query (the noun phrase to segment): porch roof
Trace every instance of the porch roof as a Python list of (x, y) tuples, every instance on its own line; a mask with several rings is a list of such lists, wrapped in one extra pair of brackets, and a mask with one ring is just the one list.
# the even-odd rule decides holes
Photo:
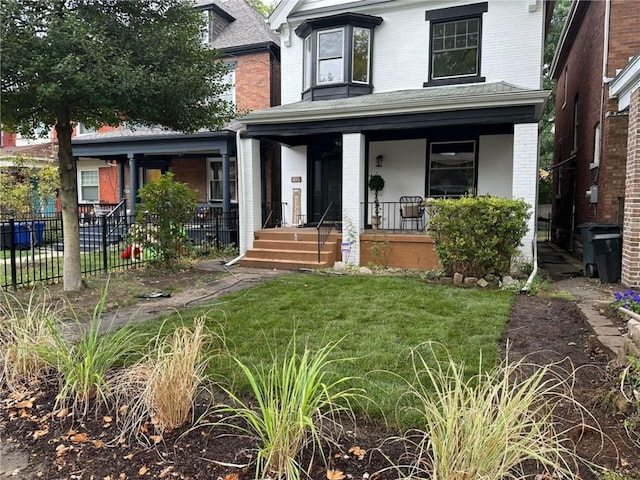
[(533, 90), (502, 82), (463, 85), (435, 87), (377, 93), (342, 99), (335, 99), (319, 101), (301, 101), (252, 112), (239, 119), (245, 125), (299, 121), (316, 121), (340, 118), (349, 118), (368, 117), (375, 114), (390, 115), (415, 114), (429, 112), (440, 112), (487, 108), (522, 106), (534, 106), (534, 116), (539, 119), (550, 92), (542, 90)]
[(148, 155), (167, 155), (176, 156), (209, 154), (215, 151), (222, 153), (235, 154), (235, 130), (239, 127), (235, 121), (220, 131), (203, 131), (192, 134), (187, 134), (160, 128), (142, 128), (134, 130), (124, 128), (107, 132), (83, 135), (72, 139), (73, 156), (84, 157), (109, 159), (119, 156)]

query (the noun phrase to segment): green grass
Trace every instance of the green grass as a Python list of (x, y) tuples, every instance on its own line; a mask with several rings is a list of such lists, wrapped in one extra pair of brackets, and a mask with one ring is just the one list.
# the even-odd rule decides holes
[[(476, 372), (482, 351), (483, 364), (490, 368), (497, 362), (500, 342), (515, 293), (427, 285), (419, 279), (394, 277), (332, 276), (294, 274), (284, 276), (246, 290), (226, 296), (207, 306), (184, 310), (170, 319), (163, 327), (186, 324), (204, 313), (222, 330), (231, 354), (245, 364), (269, 364), (274, 353), (284, 355), (292, 338), (316, 351), (331, 342), (341, 340), (332, 353), (337, 358), (356, 358), (353, 362), (336, 364), (335, 377), (364, 378), (349, 386), (366, 389), (374, 404), (363, 407), (375, 416), (382, 414), (391, 421), (398, 410), (398, 402), (406, 388), (406, 380), (413, 376), (409, 349), (427, 341), (435, 341), (447, 346), (452, 357), (466, 365), (470, 374)], [(250, 387), (229, 358), (228, 363), (217, 363), (211, 367), (211, 373), (232, 383), (236, 392), (250, 394)], [(164, 319), (158, 319), (139, 326), (151, 337), (157, 333)]]

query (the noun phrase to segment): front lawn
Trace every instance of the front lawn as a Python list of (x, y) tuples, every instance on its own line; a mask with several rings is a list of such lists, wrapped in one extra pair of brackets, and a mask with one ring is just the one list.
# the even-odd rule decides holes
[[(470, 374), (476, 372), (480, 359), (487, 368), (493, 367), (498, 357), (500, 343), (513, 300), (514, 293), (427, 285), (422, 279), (379, 276), (342, 276), (291, 274), (218, 299), (207, 306), (182, 310), (169, 317), (164, 327), (168, 329), (175, 323), (191, 324), (194, 318), (206, 312), (209, 319), (209, 326), (224, 337), (229, 352), (246, 364), (270, 363), (272, 355), (284, 355), (294, 335), (299, 345), (306, 344), (314, 351), (332, 341), (341, 340), (338, 348), (333, 352), (335, 356), (353, 358), (352, 362), (335, 364), (337, 377), (352, 376), (361, 379), (350, 384), (366, 390), (374, 405), (365, 406), (368, 413), (378, 417), (381, 413), (392, 421), (398, 411), (398, 400), (407, 389), (403, 379), (411, 379), (412, 369), (408, 354), (410, 349), (428, 341), (440, 342), (447, 347), (454, 359), (465, 363)], [(248, 385), (241, 379), (235, 366), (228, 357), (212, 362), (210, 373), (216, 378), (232, 383), (235, 391), (249, 393)], [(156, 334), (163, 318), (140, 324), (150, 337)]]

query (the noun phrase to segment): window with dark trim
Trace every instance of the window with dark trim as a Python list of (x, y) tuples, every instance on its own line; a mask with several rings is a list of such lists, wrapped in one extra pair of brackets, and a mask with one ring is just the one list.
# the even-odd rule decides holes
[(481, 71), (482, 14), (488, 12), (488, 2), (480, 3), (434, 10), (426, 11), (425, 19), (430, 22), (429, 59), (429, 67), (428, 80), (423, 86), (445, 85), (461, 83), (484, 82)]
[[(223, 201), (223, 176), (222, 172), (223, 166), (221, 157), (212, 157), (208, 159), (209, 201)], [(230, 188), (231, 202), (237, 202), (237, 176), (236, 159), (232, 157), (229, 160), (229, 172)]]
[(309, 100), (343, 98), (371, 93), (372, 89), (371, 81), (373, 29), (382, 22), (382, 18), (359, 14), (347, 13), (307, 20), (296, 29), (296, 34), (303, 39), (303, 86), (302, 99)]
[(469, 141), (433, 142), (429, 144), (428, 169), (428, 181), (427, 196), (434, 198), (458, 198), (464, 195), (474, 195), (476, 191), (477, 181), (476, 140)]

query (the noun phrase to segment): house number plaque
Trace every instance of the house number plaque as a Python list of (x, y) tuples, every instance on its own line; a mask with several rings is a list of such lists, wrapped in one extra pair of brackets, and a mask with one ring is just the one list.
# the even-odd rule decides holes
[(295, 176), (291, 177), (291, 182), (294, 183), (301, 183), (302, 181), (302, 177), (300, 176)]

